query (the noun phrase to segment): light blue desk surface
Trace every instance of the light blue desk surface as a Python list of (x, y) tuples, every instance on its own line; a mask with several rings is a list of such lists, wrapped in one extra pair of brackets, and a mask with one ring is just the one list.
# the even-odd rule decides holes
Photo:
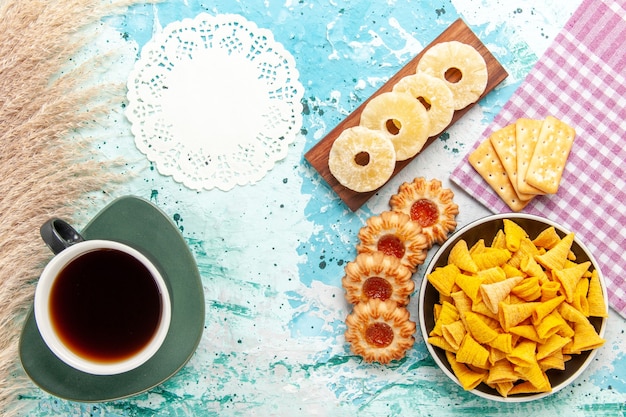
[[(158, 387), (133, 398), (106, 403), (84, 404), (57, 399), (34, 387), (20, 401), (29, 416), (201, 416), (224, 415), (292, 416), (297, 415), (344, 416), (458, 415), (621, 416), (626, 414), (625, 320), (611, 310), (605, 344), (588, 370), (573, 385), (543, 400), (528, 403), (506, 404), (486, 401), (460, 389), (441, 372), (430, 357), (418, 330), (415, 346), (402, 361), (385, 366), (367, 364), (351, 354), (344, 340), (345, 318), (350, 311), (340, 282), (345, 264), (354, 258), (358, 231), (368, 217), (387, 209), (389, 198), (402, 182), (421, 176), (440, 179), (453, 190), (461, 211), (457, 219), (460, 226), (489, 213), (448, 179), (449, 173), (481, 134), (581, 1), (557, 0), (532, 0), (514, 5), (503, 0), (402, 1), (315, 1), (303, 0), (229, 1), (166, 0), (162, 4), (134, 6), (124, 16), (108, 19), (88, 53), (99, 53), (109, 48), (123, 49), (125, 58), (106, 74), (111, 80), (125, 82), (140, 50), (155, 31), (171, 22), (206, 12), (213, 14), (236, 13), (270, 31), (294, 57), (305, 92), (302, 130), (289, 152), (259, 183), (227, 191), (194, 191), (157, 172), (136, 148), (120, 103), (120, 114), (112, 114), (116, 127), (95, 145), (105, 159), (123, 155), (133, 176), (119, 188), (94, 198), (91, 213), (83, 213), (85, 221), (118, 195), (133, 194), (150, 200), (175, 220), (199, 265), (206, 298), (206, 326), (197, 352), (178, 374)], [(302, 155), (458, 17), (462, 17), (507, 69), (510, 77), (439, 139), (357, 212), (350, 212), (305, 161)], [(414, 276), (418, 288), (423, 276), (423, 267)], [(417, 300), (409, 306), (416, 321)]]

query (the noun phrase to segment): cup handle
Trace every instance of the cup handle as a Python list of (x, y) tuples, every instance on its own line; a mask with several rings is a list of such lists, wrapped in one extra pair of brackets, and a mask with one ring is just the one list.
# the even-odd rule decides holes
[(41, 237), (53, 253), (57, 254), (70, 246), (85, 240), (70, 224), (58, 218), (52, 218), (43, 224), (40, 229), (40, 233)]

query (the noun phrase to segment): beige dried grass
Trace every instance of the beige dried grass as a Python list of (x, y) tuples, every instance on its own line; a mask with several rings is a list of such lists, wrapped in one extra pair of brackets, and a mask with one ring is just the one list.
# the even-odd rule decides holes
[(62, 216), (71, 220), (82, 207), (83, 196), (107, 186), (118, 179), (110, 173), (116, 161), (99, 162), (90, 153), (89, 139), (81, 139), (80, 131), (95, 122), (106, 126), (106, 115), (124, 99), (124, 86), (93, 83), (94, 70), (106, 67), (107, 60), (116, 59), (114, 55), (94, 57), (78, 67), (70, 68), (67, 63), (92, 39), (102, 17), (123, 11), (133, 0), (0, 0), (0, 212), (2, 219), (0, 230), (0, 415), (15, 415), (18, 395), (32, 387), (19, 364), (18, 345), (20, 331), (34, 293), (34, 284), (43, 264), (51, 256), (38, 235), (39, 226), (52, 215)]

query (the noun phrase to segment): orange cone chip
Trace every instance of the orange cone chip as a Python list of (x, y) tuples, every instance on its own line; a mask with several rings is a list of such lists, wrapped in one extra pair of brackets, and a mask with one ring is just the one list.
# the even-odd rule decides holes
[(510, 304), (523, 304), (525, 301), (511, 292), (509, 295), (508, 300), (506, 300), (504, 301)]
[(506, 398), (509, 395), (510, 391), (514, 386), (513, 382), (501, 382), (503, 383), (499, 383), (495, 384), (495, 388), (498, 393), (502, 396)]
[(448, 262), (455, 265), (460, 269), (466, 271), (470, 273), (475, 273), (478, 271), (478, 267), (470, 255), (466, 240), (459, 240), (452, 248), (449, 255)]
[(557, 270), (562, 269), (565, 264), (572, 244), (574, 239), (574, 233), (569, 233), (555, 245), (552, 249), (548, 250), (545, 254), (536, 256), (537, 262), (549, 270)]
[(593, 269), (590, 281), (588, 295), (587, 295), (589, 310), (589, 315), (595, 317), (608, 317), (607, 309), (600, 282), (599, 276), (597, 270)]
[(446, 300), (440, 300), (440, 303), (438, 304), (434, 304), (433, 309), (433, 316), (436, 321), (439, 317), (443, 307), (442, 306), (445, 301)]
[(513, 351), (507, 355), (508, 360), (515, 365), (521, 367), (525, 368), (530, 367), (536, 364), (536, 357), (535, 352), (537, 343), (529, 340), (522, 340), (513, 349)]
[(534, 342), (541, 344), (546, 342), (546, 338), (541, 338), (538, 334), (535, 325), (519, 325), (510, 328), (509, 331), (511, 333), (517, 335)]
[(491, 245), (492, 248), (501, 249), (506, 249), (506, 240), (503, 229), (499, 229), (493, 239)]
[(440, 303), (447, 302), (452, 302), (451, 296), (446, 296), (442, 294), (440, 294), (439, 301)]
[(492, 329), (496, 330), (499, 334), (502, 330), (499, 322), (496, 318), (489, 316), (483, 315), (477, 312), (474, 311), (472, 312), (478, 314), (478, 316), (485, 324), (486, 325)]
[(566, 354), (577, 354), (583, 351), (595, 349), (605, 344), (605, 340), (598, 335), (594, 327), (588, 322), (586, 323), (575, 323), (574, 328), (575, 333), (571, 344), (567, 345), (562, 351)]
[(487, 375), (487, 371), (481, 372), (477, 372), (470, 369), (462, 363), (458, 362), (454, 354), (446, 351), (446, 357), (455, 375), (458, 379), (462, 387), (466, 390), (471, 390), (475, 388), (484, 380)]
[(492, 313), (497, 314), (499, 307), (499, 303), (507, 297), (513, 288), (523, 280), (523, 277), (519, 276), (518, 277), (514, 277), (490, 284), (484, 284), (480, 286), (480, 290), (483, 301)]
[[(507, 278), (506, 273), (501, 266), (494, 267), (478, 271), (477, 275), (482, 279), (483, 284), (489, 284), (505, 280)], [(517, 274), (520, 275), (522, 274)]]
[(550, 281), (543, 283), (541, 287), (542, 293), (541, 302), (546, 301), (553, 298), (557, 297), (557, 294), (561, 287), (559, 283), (555, 281)]
[(528, 381), (521, 383), (516, 385), (510, 390), (508, 394), (511, 395), (523, 394), (534, 393), (548, 392), (552, 391), (550, 386), (536, 387)]
[(464, 313), (469, 312), (467, 311), (472, 311), (472, 307), (473, 303), (471, 298), (466, 294), (462, 291), (457, 291), (450, 294), (453, 301), (453, 304), (457, 309), (462, 320), (465, 324), (465, 318)]
[(508, 332), (510, 328), (519, 324), (526, 319), (530, 317), (535, 309), (540, 303), (538, 302), (532, 302), (517, 304), (509, 304), (501, 302), (499, 306), (498, 317), (503, 329)]
[(541, 288), (539, 284), (539, 279), (536, 277), (530, 277), (522, 280), (521, 283), (514, 287), (511, 292), (517, 296), (527, 301), (535, 301), (541, 297)]
[(560, 314), (566, 321), (574, 323), (589, 323), (588, 319), (583, 314), (568, 303), (563, 303), (559, 306), (558, 311)]
[(561, 285), (568, 303), (572, 303), (574, 298), (574, 294), (578, 283), (588, 269), (591, 263), (588, 261), (570, 268), (558, 270), (554, 270), (553, 273), (556, 278)]
[(443, 337), (449, 345), (453, 348), (456, 353), (460, 347), (460, 345), (467, 331), (464, 324), (460, 319), (452, 323), (442, 325), (442, 331)]
[(554, 334), (547, 339), (544, 343), (538, 345), (537, 350), (537, 360), (541, 360), (555, 354), (555, 352), (561, 352), (561, 349), (568, 344), (572, 340), (569, 338), (564, 338), (557, 334)]
[(574, 329), (566, 322), (566, 323), (561, 326), (557, 333), (558, 334), (563, 337), (569, 338), (573, 338), (575, 333)]
[(511, 362), (507, 360), (500, 360), (492, 365), (489, 370), (488, 376), (485, 382), (488, 384), (497, 384), (507, 382), (515, 383), (519, 379), (519, 375), (514, 371), (514, 368)]
[(444, 302), (442, 305), (442, 308), (436, 320), (435, 325), (429, 336), (444, 336), (441, 329), (443, 325), (450, 324), (454, 322), (460, 318), (456, 307), (448, 302)]
[(514, 252), (510, 259), (509, 259), (508, 263), (516, 268), (520, 269), (523, 261), (529, 256), (533, 257), (540, 254), (538, 250), (531, 240), (527, 238), (523, 238), (520, 242), (520, 246), (518, 250)]
[(505, 264), (501, 266), (501, 267), (505, 273), (506, 278), (508, 278), (520, 276), (524, 276), (524, 273), (519, 269), (513, 266), (508, 263)]
[(484, 252), (486, 248), (484, 239), (480, 239), (470, 248), (469, 249), (470, 255), (472, 255), (472, 257), (476, 254)]
[(573, 299), (572, 304), (575, 308), (582, 312), (585, 316), (589, 316), (589, 307), (587, 297), (589, 286), (590, 284), (589, 279), (584, 278), (579, 280), (575, 290)]
[(480, 344), (467, 332), (456, 354), (456, 359), (457, 361), (483, 369), (487, 369), (488, 365), (489, 351)]
[(567, 325), (567, 324), (561, 315), (557, 311), (553, 311), (542, 320), (536, 324), (536, 329), (538, 334), (540, 338), (546, 339), (555, 334), (561, 329), (563, 325)]
[(479, 292), (482, 283), (482, 279), (478, 276), (472, 276), (461, 273), (458, 273), (456, 277), (455, 283), (468, 295), (473, 302), (478, 301)]
[(535, 325), (540, 322), (548, 315), (559, 306), (565, 300), (565, 296), (559, 296), (547, 300), (540, 303), (535, 310), (532, 315), (532, 320)]
[(524, 379), (539, 392), (546, 392), (551, 390), (550, 383), (544, 371), (542, 370), (536, 361), (534, 364), (528, 367), (515, 367), (515, 370), (519, 373), (523, 375)]
[(498, 320), (498, 318), (497, 313), (493, 313), (485, 303), (482, 299), (478, 302), (472, 304), (472, 311), (474, 312), (493, 319)]
[(438, 347), (446, 351), (447, 351), (455, 353), (458, 349), (456, 349), (449, 344), (443, 336), (432, 336), (428, 337), (427, 342), (434, 346)]
[(506, 359), (506, 353), (490, 346), (489, 344), (489, 354), (490, 352), (489, 359), (489, 363), (492, 365), (502, 360)]
[(517, 251), (520, 247), (521, 241), (524, 238), (528, 236), (526, 232), (523, 228), (513, 221), (508, 219), (503, 219), (505, 239), (507, 249), (513, 252)]
[(557, 350), (552, 354), (538, 361), (539, 365), (540, 365), (541, 369), (545, 371), (551, 369), (561, 370), (565, 370), (565, 357), (561, 350)]
[(429, 274), (427, 278), (430, 283), (443, 295), (449, 296), (455, 284), (456, 277), (460, 272), (459, 268), (453, 264), (449, 264), (443, 267), (439, 267)]
[(550, 249), (554, 247), (561, 239), (557, 233), (555, 227), (551, 226), (541, 231), (533, 241), (536, 246), (541, 248)]
[(533, 256), (528, 256), (521, 261), (520, 266), (521, 271), (525, 273), (530, 276), (537, 277), (541, 285), (549, 281), (549, 279), (547, 275), (543, 269), (536, 261)]
[(489, 248), (482, 252), (472, 255), (472, 259), (473, 259), (477, 266), (478, 270), (483, 270), (499, 266), (503, 264), (508, 261), (511, 257), (511, 252), (506, 249), (495, 249)]
[(475, 313), (471, 312), (465, 312), (465, 323), (467, 324), (467, 328), (474, 339), (478, 342), (482, 344), (487, 344), (492, 341), (498, 336), (498, 332), (492, 328), (487, 324), (485, 320), (481, 319), (479, 315)]
[(512, 352), (513, 348), (512, 335), (509, 333), (500, 333), (494, 340), (489, 343), (489, 346), (502, 352), (506, 354)]

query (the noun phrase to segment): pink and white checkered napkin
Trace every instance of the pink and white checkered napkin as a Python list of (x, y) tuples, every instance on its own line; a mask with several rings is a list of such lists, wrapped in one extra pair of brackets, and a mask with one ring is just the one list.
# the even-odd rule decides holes
[[(626, 0), (584, 0), (521, 85), (474, 146), (495, 131), (522, 117), (541, 119), (550, 114), (575, 127), (577, 134), (557, 195), (536, 197), (523, 211), (551, 219), (576, 232), (578, 237), (587, 244), (599, 263), (607, 284), (610, 306), (626, 317), (626, 63)], [(493, 212), (506, 212), (510, 210), (468, 163), (467, 157), (453, 170), (450, 179)]]

